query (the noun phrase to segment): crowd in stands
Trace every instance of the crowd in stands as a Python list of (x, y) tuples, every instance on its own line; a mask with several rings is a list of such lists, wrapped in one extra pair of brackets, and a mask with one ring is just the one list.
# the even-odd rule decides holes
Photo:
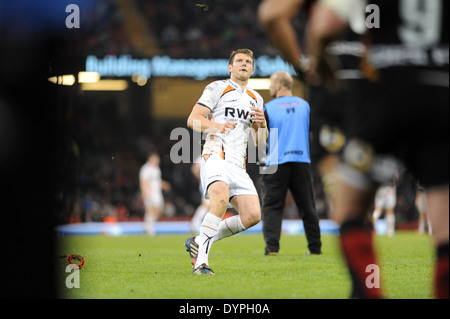
[[(63, 171), (60, 177), (62, 183), (60, 196), (61, 206), (58, 218), (60, 222), (120, 221), (143, 220), (144, 210), (139, 187), (139, 170), (146, 160), (146, 154), (151, 147), (157, 147), (161, 157), (161, 169), (164, 179), (170, 182), (172, 188), (170, 192), (164, 194), (166, 199), (165, 218), (188, 218), (200, 202), (198, 183), (190, 171), (190, 163), (174, 165), (169, 156), (172, 145), (169, 128), (154, 134), (137, 134), (128, 123), (120, 118), (117, 103), (113, 97), (97, 99), (92, 96), (78, 96), (67, 109), (65, 120), (65, 142), (60, 146), (64, 148)], [(148, 127), (153, 126), (149, 121)]]
[(242, 1), (238, 0), (192, 1), (179, 1), (175, 0), (159, 1), (138, 0), (139, 5), (155, 35), (159, 40), (159, 45), (163, 53), (175, 58), (221, 58), (237, 48), (250, 47), (258, 55), (276, 55), (277, 53), (264, 34), (257, 19), (256, 10), (261, 0), (252, 0)]
[(82, 11), (80, 15), (80, 27), (77, 32), (67, 32), (67, 36), (71, 39), (65, 43), (66, 51), (79, 55), (87, 55), (91, 54), (99, 56), (128, 54), (133, 55), (140, 55), (140, 50), (138, 46), (133, 45), (129, 35), (125, 27), (126, 23), (126, 17), (121, 8), (118, 0), (96, 0), (98, 1), (85, 2), (82, 7)]
[(125, 14), (120, 0), (93, 1), (81, 17), (81, 33), (77, 40), (69, 44), (71, 50), (86, 54), (92, 54), (100, 56), (129, 54), (136, 56), (146, 55), (140, 43), (134, 43), (125, 25), (135, 18), (134, 14), (139, 14), (150, 34), (156, 39), (159, 55), (167, 55), (173, 58), (223, 58), (228, 56), (231, 51), (241, 47), (251, 47), (257, 56), (264, 55), (275, 56), (279, 53), (267, 39), (257, 19), (256, 12), (260, 0), (206, 0), (202, 1), (182, 0), (153, 1), (145, 0), (133, 0), (137, 11)]

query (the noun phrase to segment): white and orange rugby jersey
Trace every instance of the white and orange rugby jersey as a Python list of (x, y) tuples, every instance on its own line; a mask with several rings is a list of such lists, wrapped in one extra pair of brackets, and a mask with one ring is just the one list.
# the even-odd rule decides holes
[(215, 155), (219, 156), (223, 159), (244, 168), (247, 154), (247, 146), (252, 122), (250, 116), (251, 108), (256, 107), (263, 110), (263, 99), (260, 94), (248, 87), (244, 90), (230, 79), (212, 82), (208, 85), (197, 103), (210, 109), (210, 120), (217, 123), (232, 122), (237, 123), (236, 127), (228, 134), (216, 133), (210, 133), (207, 135), (203, 149), (202, 156), (206, 159), (210, 156)]

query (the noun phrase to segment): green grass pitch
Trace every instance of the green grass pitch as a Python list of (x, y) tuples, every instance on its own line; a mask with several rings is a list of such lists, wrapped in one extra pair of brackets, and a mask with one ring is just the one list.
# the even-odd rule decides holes
[[(154, 237), (138, 236), (111, 237), (107, 236), (68, 236), (59, 238), (57, 261), (57, 282), (60, 298), (71, 298), (94, 299), (98, 298), (119, 299), (142, 299), (146, 298), (159, 299), (347, 299), (350, 294), (350, 284), (348, 274), (340, 254), (336, 235), (322, 235), (323, 254), (319, 256), (305, 256), (307, 244), (304, 235), (282, 235), (280, 252), (278, 256), (264, 256), (264, 242), (261, 234), (241, 234), (214, 243), (209, 259), (211, 268), (215, 271), (216, 276), (196, 276), (191, 274), (190, 259), (183, 245), (185, 240), (190, 235), (162, 235)], [(376, 236), (376, 246), (381, 274), (381, 281), (386, 297), (394, 299), (432, 299), (432, 280), (434, 257), (431, 238), (414, 232), (398, 231), (394, 237)], [(79, 288), (68, 288), (65, 281), (72, 272), (66, 272), (67, 261), (64, 257), (73, 253), (82, 255), (86, 261), (86, 266), (79, 271)]]

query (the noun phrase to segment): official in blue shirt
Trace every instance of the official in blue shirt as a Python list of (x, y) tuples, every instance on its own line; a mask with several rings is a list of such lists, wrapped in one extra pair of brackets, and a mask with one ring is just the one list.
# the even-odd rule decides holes
[[(299, 97), (292, 95), (293, 78), (286, 72), (277, 72), (271, 76), (270, 94), (275, 98), (264, 106), (264, 110), (269, 131), (267, 160), (266, 161), (267, 171), (272, 173), (262, 175), (262, 191), (263, 203), (262, 208), (263, 232), (266, 245), (265, 250), (265, 255), (274, 255), (278, 254), (283, 213), (287, 191), (290, 190), (303, 222), (309, 250), (308, 254), (321, 254), (321, 244), (319, 220), (316, 210), (311, 165), (309, 141), (310, 121), (310, 108), (309, 103)], [(278, 166), (276, 170), (268, 169), (274, 165)], [(277, 139), (270, 135), (277, 134)]]

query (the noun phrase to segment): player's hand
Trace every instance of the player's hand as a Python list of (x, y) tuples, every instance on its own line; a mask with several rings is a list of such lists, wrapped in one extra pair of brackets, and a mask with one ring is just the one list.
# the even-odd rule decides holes
[(311, 85), (318, 86), (325, 86), (329, 88), (336, 88), (337, 84), (337, 81), (335, 77), (336, 66), (329, 56), (325, 56), (320, 58), (314, 57), (310, 58), (310, 66), (309, 70), (305, 74), (306, 82)]
[(265, 122), (265, 116), (263, 110), (259, 109), (260, 108), (253, 107), (251, 112), (249, 114), (251, 117), (252, 122), (255, 123), (259, 124), (260, 127), (266, 127), (264, 126)]
[(226, 122), (218, 124), (217, 128), (217, 132), (220, 133), (224, 134), (228, 134), (236, 127), (237, 123), (231, 122)]

